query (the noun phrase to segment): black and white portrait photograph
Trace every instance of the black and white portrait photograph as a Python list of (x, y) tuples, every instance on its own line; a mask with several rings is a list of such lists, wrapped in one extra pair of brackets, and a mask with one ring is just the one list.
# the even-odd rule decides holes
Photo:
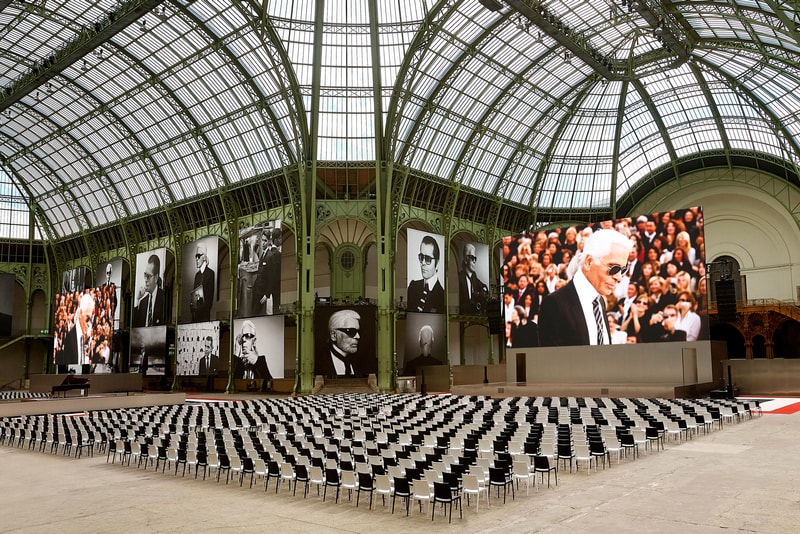
[(208, 236), (201, 239), (185, 244), (182, 249), (181, 286), (181, 304), (180, 323), (199, 323), (211, 321), (214, 316), (217, 294), (218, 252), (219, 240), (218, 236)]
[(407, 313), (406, 318), (405, 351), (403, 362), (398, 362), (398, 373), (402, 376), (415, 376), (419, 367), (434, 365), (441, 365), (446, 363), (446, 325), (445, 314)]
[(411, 229), (407, 230), (407, 269), (408, 283), (406, 308), (408, 312), (445, 313), (445, 297), (444, 236)]
[(130, 348), (130, 372), (156, 376), (163, 375), (167, 372), (167, 348), (166, 344), (167, 326), (136, 328), (131, 329)]
[(489, 299), (489, 249), (488, 245), (467, 241), (460, 244), (458, 254), (459, 314), (483, 315), (487, 313), (487, 303)]
[(113, 325), (114, 329), (119, 329), (120, 313), (121, 306), (118, 305), (120, 301), (123, 285), (125, 281), (129, 280), (130, 272), (128, 264), (121, 258), (115, 258), (115, 259), (98, 263), (96, 270), (95, 287), (108, 287), (112, 286), (115, 288), (112, 297), (114, 301), (114, 311)]
[(364, 377), (377, 371), (376, 338), (376, 307), (367, 305), (346, 307), (320, 307), (315, 310), (314, 324), (315, 340), (315, 374), (329, 377), (340, 376), (351, 376)]
[(137, 254), (136, 261), (133, 321), (133, 327), (148, 327), (165, 325), (167, 316), (166, 299), (163, 276), (166, 263), (166, 249), (162, 248)]
[(77, 291), (81, 291), (86, 288), (92, 286), (91, 281), (88, 277), (89, 272), (87, 266), (81, 266), (67, 270), (62, 273), (62, 284), (61, 293), (63, 294)]
[(281, 302), (281, 261), (283, 234), (280, 220), (275, 220), (241, 229), (239, 236), (239, 259), (238, 274), (237, 317), (248, 317), (279, 314)]
[(202, 323), (180, 324), (176, 327), (176, 374), (180, 376), (220, 376), (228, 367), (225, 361), (221, 366), (219, 349), (220, 335), (220, 321), (211, 321)]
[(267, 317), (253, 317), (245, 319), (236, 319), (233, 326), (232, 335), (234, 341), (233, 346), (233, 378), (260, 382), (251, 382), (256, 388), (266, 391), (272, 378), (284, 378), (284, 316), (269, 316)]

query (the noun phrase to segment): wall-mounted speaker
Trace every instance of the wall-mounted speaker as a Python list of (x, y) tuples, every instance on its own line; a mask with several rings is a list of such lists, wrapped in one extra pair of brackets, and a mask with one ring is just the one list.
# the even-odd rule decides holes
[(736, 320), (737, 309), (736, 308), (736, 300), (735, 285), (733, 279), (720, 279), (715, 282), (717, 307), (718, 311), (718, 319), (723, 322), (732, 322)]

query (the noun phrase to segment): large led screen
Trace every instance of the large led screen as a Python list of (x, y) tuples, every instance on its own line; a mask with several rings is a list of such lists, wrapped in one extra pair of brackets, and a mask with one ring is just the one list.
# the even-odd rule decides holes
[(501, 264), (506, 345), (515, 348), (524, 347), (648, 343), (674, 341), (708, 340), (706, 269), (702, 208), (694, 207), (587, 225), (575, 225), (505, 237), (503, 241)]
[(407, 230), (407, 277), (407, 301), (406, 308), (408, 312), (445, 313), (445, 299), (444, 236), (411, 229)]
[(350, 307), (322, 306), (315, 308), (314, 324), (315, 340), (315, 374), (329, 377), (338, 376), (352, 376), (361, 377), (377, 372), (376, 329), (377, 307), (368, 305)]
[(166, 264), (166, 249), (162, 248), (137, 254), (135, 282), (136, 286), (133, 315), (133, 328), (150, 327), (167, 325), (167, 303), (163, 277)]
[(471, 242), (465, 242), (460, 245), (458, 274), (459, 290), (459, 314), (484, 315), (488, 312), (487, 305), (489, 298), (489, 249), (488, 245)]
[(121, 298), (121, 288), (126, 286), (123, 281), (127, 282), (130, 273), (127, 265), (121, 257), (116, 259), (98, 264), (96, 270), (96, 284), (98, 287), (103, 286), (115, 286), (115, 291), (113, 296), (115, 309), (113, 326), (115, 330), (119, 330), (120, 312), (121, 306), (117, 305)]
[(69, 371), (79, 374), (86, 372), (97, 373), (106, 373), (118, 370), (112, 354), (113, 323), (116, 306), (116, 289), (113, 285), (59, 293), (55, 296), (54, 331), (54, 346), (53, 359), (60, 372)]
[(284, 319), (282, 315), (238, 319), (234, 321), (233, 330), (234, 341), (232, 374), (233, 378), (247, 380), (247, 388), (266, 390), (272, 378), (284, 378)]
[(219, 349), (220, 335), (220, 321), (213, 321), (201, 323), (179, 324), (176, 329), (176, 374), (180, 376), (204, 376), (209, 377), (222, 376), (222, 371), (227, 368), (227, 362), (221, 362)]
[(167, 350), (167, 325), (141, 328), (132, 328), (131, 333), (130, 358), (130, 372), (158, 376), (167, 374), (168, 367)]
[(182, 249), (182, 298), (180, 323), (200, 323), (212, 321), (217, 300), (218, 244), (219, 240), (218, 236), (208, 236), (198, 240), (185, 244)]
[(406, 320), (405, 352), (403, 361), (398, 363), (399, 374), (403, 376), (415, 376), (418, 369), (424, 366), (445, 364), (447, 356), (446, 345), (446, 320), (444, 314), (407, 313)]
[(239, 244), (238, 287), (236, 317), (246, 317), (279, 314), (281, 299), (281, 266), (282, 244), (282, 225), (280, 220), (275, 220), (240, 229)]

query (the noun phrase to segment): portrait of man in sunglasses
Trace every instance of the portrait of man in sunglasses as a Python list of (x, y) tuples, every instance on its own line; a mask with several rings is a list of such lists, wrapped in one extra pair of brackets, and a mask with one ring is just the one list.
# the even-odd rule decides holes
[(266, 356), (258, 353), (257, 342), (257, 331), (254, 322), (250, 320), (246, 320), (241, 323), (240, 333), (236, 336), (236, 346), (234, 350), (234, 365), (233, 378), (248, 380), (248, 388), (251, 389), (259, 384), (255, 381), (260, 381), (260, 389), (265, 392), (269, 386), (269, 382), (273, 377), (269, 369)]
[[(415, 258), (419, 266), (422, 279), (413, 280), (409, 283), (407, 294), (408, 299), (407, 310), (413, 312), (444, 313), (444, 289), (438, 275), (440, 260), (440, 245), (432, 235), (423, 235), (419, 247), (419, 252)], [(410, 260), (409, 273), (413, 272), (411, 268), (414, 262)], [(409, 229), (409, 241), (413, 233)]]
[(489, 293), (487, 284), (480, 279), (477, 272), (478, 266), (478, 254), (476, 245), (473, 243), (464, 243), (462, 250), (462, 260), (461, 269), (458, 274), (459, 284), (459, 309), (461, 314), (481, 314), (486, 312), (486, 303), (488, 299)]
[(361, 339), (361, 315), (353, 309), (342, 309), (331, 314), (327, 324), (327, 336), (328, 344), (325, 354), (317, 353), (315, 374), (329, 376), (364, 376), (369, 373), (369, 369), (365, 369), (358, 352)]
[(540, 346), (599, 345), (610, 345), (610, 336), (606, 316), (606, 297), (610, 297), (627, 270), (628, 258), (633, 243), (627, 236), (613, 229), (600, 229), (587, 238), (582, 251), (575, 255), (568, 268), (569, 282), (543, 299), (539, 313)]

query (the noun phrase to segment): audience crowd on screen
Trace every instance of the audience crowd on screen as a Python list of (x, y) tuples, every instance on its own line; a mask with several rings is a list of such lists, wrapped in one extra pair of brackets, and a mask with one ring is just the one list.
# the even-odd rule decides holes
[(112, 285), (60, 293), (55, 296), (54, 333), (54, 361), (63, 348), (64, 339), (70, 330), (74, 328), (74, 317), (83, 294), (91, 294), (95, 299), (94, 313), (92, 317), (90, 334), (85, 346), (86, 355), (79, 364), (106, 365), (111, 364), (111, 353), (114, 315), (116, 306), (116, 297), (115, 286)]
[(627, 271), (612, 297), (606, 299), (612, 343), (642, 343), (663, 341), (676, 338), (665, 333), (666, 325), (662, 326), (665, 307), (670, 306), (667, 316), (677, 312), (674, 329), (686, 332), (686, 341), (708, 339), (706, 269), (702, 209), (690, 208), (586, 225), (579, 225), (506, 237), (502, 241), (503, 312), (506, 324), (506, 341), (508, 347), (529, 347), (538, 345), (538, 310), (543, 297), (568, 283), (567, 267), (577, 252), (581, 251), (584, 240), (596, 230), (603, 228), (615, 229), (630, 238), (634, 243)]

